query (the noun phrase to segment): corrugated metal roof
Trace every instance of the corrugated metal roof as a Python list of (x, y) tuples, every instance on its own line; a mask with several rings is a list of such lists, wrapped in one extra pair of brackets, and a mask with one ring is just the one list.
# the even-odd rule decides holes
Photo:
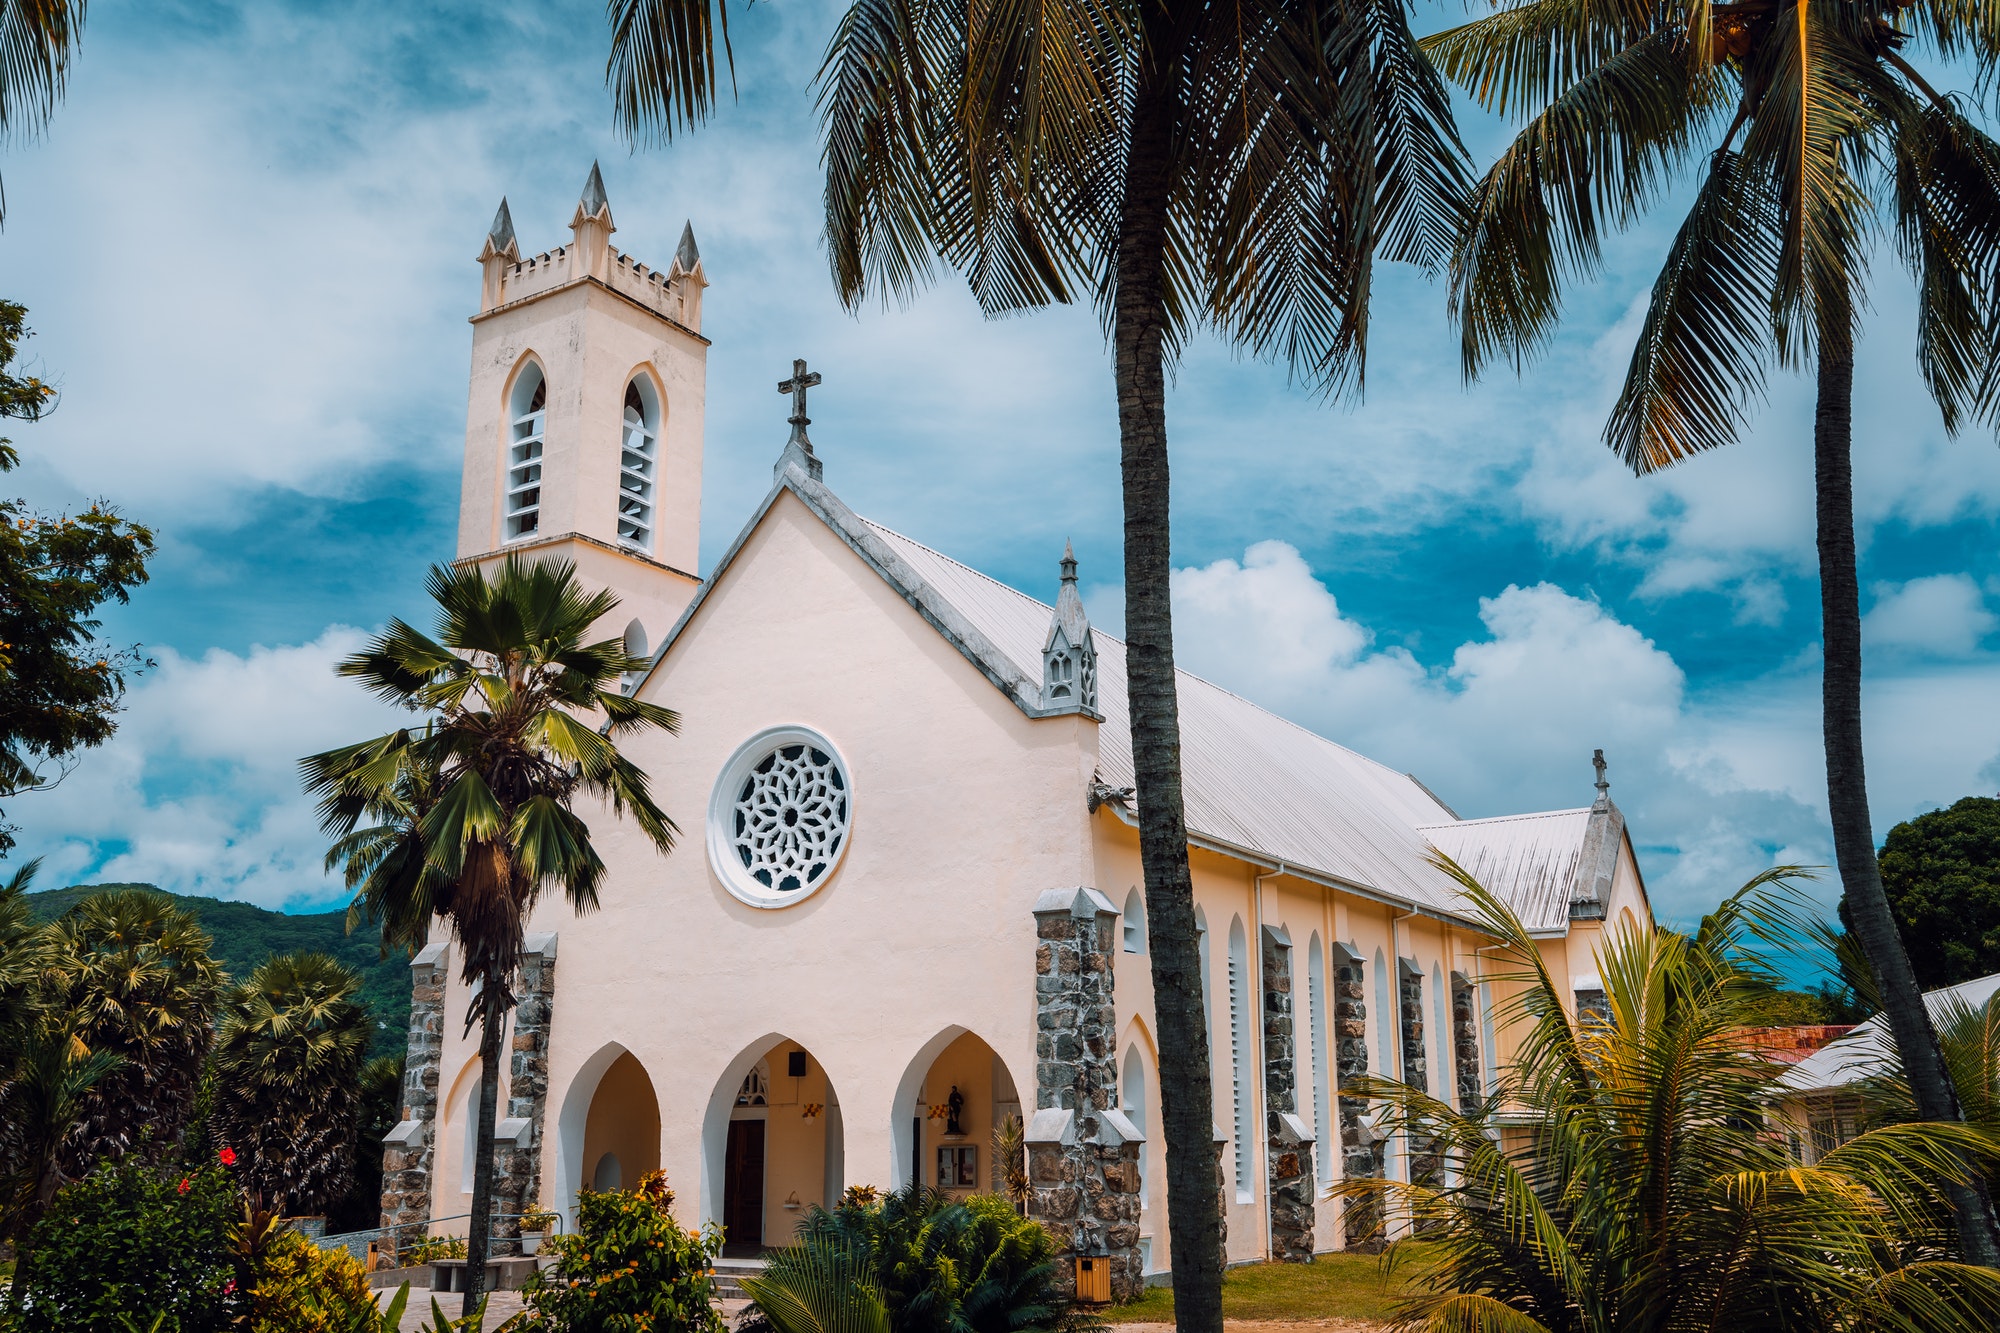
[[(1779, 1081), (1790, 1091), (1801, 1092), (1832, 1090), (1850, 1086), (1872, 1075), (1887, 1072), (1895, 1062), (1893, 1038), (1882, 1015), (1878, 1014), (1786, 1070)], [(2000, 973), (1924, 993), (1926, 1006), (1934, 1025), (1942, 1025), (1957, 1008), (1981, 1009), (2000, 988)]]
[[(1588, 811), (1565, 811), (1505, 820), (1460, 821), (1416, 780), (1284, 719), (1184, 670), (1178, 673), (1185, 811), (1190, 832), (1291, 866), (1443, 912), (1462, 913), (1458, 884), (1427, 861), (1433, 842), (1467, 867), (1483, 866), (1500, 881), (1483, 880), (1522, 910), (1532, 929), (1564, 928)], [(1052, 607), (871, 521), (867, 525), (1029, 679), (1037, 681)], [(1113, 787), (1133, 785), (1125, 645), (1093, 630), (1098, 655), (1101, 776)]]
[(1587, 808), (1422, 825), (1418, 831), (1487, 888), (1507, 901), (1530, 931), (1558, 930), (1567, 927), (1570, 903), (1575, 894), (1585, 834), (1591, 811)]

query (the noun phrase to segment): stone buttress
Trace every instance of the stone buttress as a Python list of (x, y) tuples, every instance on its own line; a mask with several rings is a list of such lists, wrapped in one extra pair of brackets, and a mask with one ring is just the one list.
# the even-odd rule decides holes
[(1483, 1109), (1485, 1099), (1481, 1080), (1480, 1033), (1478, 994), (1473, 982), (1462, 972), (1454, 971), (1451, 975), (1451, 993), (1453, 1036), (1458, 1106), (1461, 1113), (1472, 1114)]
[(1144, 1287), (1139, 1242), (1142, 1133), (1117, 1107), (1113, 960), (1117, 949), (1117, 912), (1102, 894), (1088, 887), (1045, 891), (1035, 903), (1037, 1043), (1036, 1108), (1026, 1131), (1030, 1191), (1027, 1213), (1047, 1228), (1058, 1246), (1059, 1280), (1066, 1290), (1074, 1280), (1072, 1256), (1094, 1256), (1109, 1264), (1113, 1300), (1135, 1298)]
[[(1345, 1095), (1347, 1089), (1369, 1076), (1364, 958), (1352, 945), (1335, 941), (1328, 950), (1334, 966), (1334, 1004), (1335, 1066), (1339, 1128), (1342, 1174), (1345, 1180), (1380, 1179), (1385, 1174), (1382, 1139), (1368, 1116), (1368, 1104), (1364, 1098)], [(1382, 1242), (1381, 1209), (1373, 1199), (1349, 1199), (1342, 1212), (1345, 1240), (1349, 1248), (1364, 1248)]]
[(496, 1126), (495, 1199), (502, 1219), (496, 1226), (496, 1236), (519, 1237), (518, 1216), (540, 1205), (541, 1167), (547, 1094), (549, 1037), (552, 1018), (557, 936), (550, 933), (527, 936), (516, 982), (505, 1118)]
[(1312, 1262), (1314, 1253), (1313, 1136), (1297, 1114), (1294, 1001), (1290, 936), (1280, 927), (1265, 926), (1262, 933), (1262, 1005), (1271, 1259), (1292, 1262)]
[[(1403, 1084), (1419, 1092), (1430, 1092), (1423, 998), (1423, 971), (1414, 958), (1398, 958), (1397, 963), (1400, 1042)], [(1441, 1177), (1441, 1163), (1434, 1138), (1413, 1136), (1407, 1145), (1409, 1154), (1409, 1180), (1416, 1184), (1436, 1183)]]
[(444, 944), (431, 944), (411, 959), (413, 989), (405, 1065), (402, 1119), (383, 1140), (381, 1223), (383, 1228), (411, 1228), (408, 1237), (401, 1234), (390, 1238), (397, 1243), (417, 1235), (430, 1219), (443, 1039), (443, 1010), (449, 951)]

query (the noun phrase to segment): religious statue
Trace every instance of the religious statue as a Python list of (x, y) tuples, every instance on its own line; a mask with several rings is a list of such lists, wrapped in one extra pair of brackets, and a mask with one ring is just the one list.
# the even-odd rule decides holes
[(948, 1109), (947, 1122), (945, 1130), (946, 1135), (962, 1135), (964, 1131), (960, 1122), (960, 1117), (964, 1104), (964, 1098), (954, 1084), (946, 1101)]

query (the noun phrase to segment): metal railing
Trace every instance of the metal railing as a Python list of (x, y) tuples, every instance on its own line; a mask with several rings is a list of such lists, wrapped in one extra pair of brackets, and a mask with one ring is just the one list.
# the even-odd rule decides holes
[[(318, 1247), (327, 1250), (343, 1250), (358, 1260), (366, 1262), (371, 1247), (379, 1254), (387, 1254), (401, 1267), (403, 1258), (423, 1239), (464, 1239), (460, 1233), (447, 1233), (432, 1237), (432, 1228), (455, 1221), (470, 1221), (470, 1212), (388, 1226), (312, 1238)], [(489, 1246), (489, 1258), (513, 1257), (522, 1253), (518, 1224), (513, 1234), (503, 1235), (503, 1222), (517, 1221), (528, 1214), (495, 1212), (493, 1232)], [(553, 1213), (554, 1222), (545, 1235), (561, 1234), (564, 1226), (563, 1214)]]

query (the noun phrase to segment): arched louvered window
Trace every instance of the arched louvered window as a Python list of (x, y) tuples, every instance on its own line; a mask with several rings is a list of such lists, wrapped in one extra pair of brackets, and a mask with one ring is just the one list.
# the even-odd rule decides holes
[(653, 543), (659, 414), (657, 399), (651, 383), (642, 377), (629, 382), (624, 398), (620, 461), (617, 531), (620, 543), (649, 552)]
[[(1142, 1134), (1148, 1134), (1147, 1087), (1144, 1058), (1138, 1044), (1128, 1046), (1123, 1065), (1123, 1072), (1120, 1083), (1120, 1104), (1128, 1118)], [(1147, 1148), (1151, 1145), (1142, 1145), (1138, 1162), (1140, 1175), (1140, 1207), (1146, 1207), (1150, 1199), (1149, 1178), (1147, 1170)]]
[(1146, 950), (1147, 924), (1145, 919), (1143, 894), (1136, 885), (1128, 890), (1122, 915), (1122, 946), (1125, 953), (1144, 954)]
[(510, 397), (505, 506), (505, 538), (510, 541), (531, 537), (538, 533), (543, 463), (543, 449), (547, 394), (547, 386), (540, 368), (532, 363), (520, 373)]
[(1247, 1202), (1253, 1198), (1253, 1113), (1250, 1068), (1253, 1058), (1247, 988), (1248, 984), (1247, 943), (1241, 918), (1232, 919), (1228, 944), (1228, 999), (1230, 1014), (1230, 1059), (1233, 1114), (1233, 1145), (1236, 1201)]
[(1310, 1080), (1314, 1127), (1316, 1138), (1315, 1168), (1320, 1185), (1332, 1185), (1334, 1155), (1340, 1148), (1330, 1109), (1325, 966), (1321, 942), (1316, 931), (1310, 938), (1308, 964), (1308, 1031), (1307, 1058), (1302, 1063), (1303, 1075)]

